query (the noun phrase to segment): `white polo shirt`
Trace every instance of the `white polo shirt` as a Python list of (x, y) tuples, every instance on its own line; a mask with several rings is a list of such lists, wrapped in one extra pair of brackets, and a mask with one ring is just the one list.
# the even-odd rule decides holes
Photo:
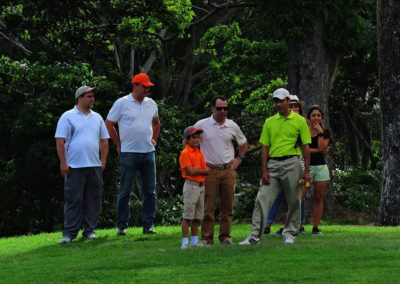
[(74, 108), (62, 114), (58, 122), (56, 131), (55, 138), (63, 138), (66, 140), (65, 145), (66, 163), (72, 168), (95, 167), (101, 167), (100, 154), (99, 150), (100, 143), (99, 139), (106, 139), (110, 138), (103, 119), (98, 113), (91, 111), (87, 116), (77, 110), (76, 105)]
[(234, 157), (234, 150), (233, 141), (235, 140), (240, 147), (247, 141), (239, 127), (235, 122), (229, 119), (225, 119), (225, 122), (221, 125), (217, 122), (215, 120), (211, 114), (211, 117), (199, 121), (193, 126), (204, 131), (200, 136), (201, 140), (200, 148), (204, 155), (206, 163), (214, 164), (224, 164), (230, 162)]
[(141, 104), (133, 98), (132, 93), (117, 100), (113, 105), (109, 112), (107, 119), (113, 122), (118, 122), (121, 145), (121, 152), (125, 152), (146, 153), (155, 151), (155, 148), (151, 141), (153, 134), (152, 124), (153, 118), (158, 116), (158, 109), (156, 103), (151, 98), (145, 97)]

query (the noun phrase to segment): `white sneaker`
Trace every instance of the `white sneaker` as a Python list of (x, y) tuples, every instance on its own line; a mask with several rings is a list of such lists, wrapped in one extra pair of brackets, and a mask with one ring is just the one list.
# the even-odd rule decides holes
[(255, 237), (251, 235), (249, 235), (244, 241), (240, 242), (239, 241), (239, 245), (255, 245), (260, 243), (260, 238)]
[(126, 228), (124, 229), (120, 229), (118, 228), (117, 236), (125, 236), (127, 232)]
[(190, 247), (190, 245), (188, 242), (187, 244), (183, 244), (181, 245), (181, 249), (186, 249)]
[(294, 242), (294, 240), (289, 238), (285, 238), (284, 242), (286, 243), (284, 244), (293, 244)]
[(85, 236), (85, 238), (93, 240), (96, 239), (95, 233), (90, 233), (89, 235)]
[(63, 237), (60, 241), (59, 244), (63, 244), (70, 243), (72, 240), (70, 237), (64, 236)]

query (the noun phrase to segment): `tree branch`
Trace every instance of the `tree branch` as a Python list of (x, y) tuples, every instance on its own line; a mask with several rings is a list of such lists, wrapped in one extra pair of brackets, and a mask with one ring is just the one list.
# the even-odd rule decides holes
[(27, 55), (31, 55), (32, 53), (31, 51), (24, 47), (24, 45), (22, 43), (15, 41), (12, 39), (8, 37), (4, 34), (1, 31), (0, 34), (2, 36), (16, 46), (22, 49)]

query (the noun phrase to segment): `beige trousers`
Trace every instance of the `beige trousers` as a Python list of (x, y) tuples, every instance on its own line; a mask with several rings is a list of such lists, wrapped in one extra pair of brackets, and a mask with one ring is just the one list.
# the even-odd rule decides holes
[(269, 211), (281, 188), (283, 188), (288, 204), (288, 214), (286, 223), (282, 234), (285, 238), (289, 238), (294, 240), (299, 231), (301, 223), (301, 200), (302, 186), (298, 183), (302, 170), (300, 160), (296, 156), (282, 161), (270, 159), (267, 165), (270, 176), (270, 185), (261, 185), (258, 192), (254, 207), (252, 219), (251, 234), (254, 236), (261, 237), (264, 229), (266, 219)]

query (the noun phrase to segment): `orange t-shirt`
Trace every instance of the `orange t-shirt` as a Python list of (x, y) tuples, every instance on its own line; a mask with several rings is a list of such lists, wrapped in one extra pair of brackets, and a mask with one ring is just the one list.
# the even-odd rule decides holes
[(182, 172), (182, 174), (183, 178), (199, 182), (204, 182), (206, 176), (202, 175), (196, 176), (187, 176), (186, 173), (186, 168), (189, 166), (205, 169), (206, 167), (205, 161), (203, 153), (198, 149), (200, 148), (193, 148), (188, 145), (186, 145), (185, 149), (182, 151), (179, 160)]

